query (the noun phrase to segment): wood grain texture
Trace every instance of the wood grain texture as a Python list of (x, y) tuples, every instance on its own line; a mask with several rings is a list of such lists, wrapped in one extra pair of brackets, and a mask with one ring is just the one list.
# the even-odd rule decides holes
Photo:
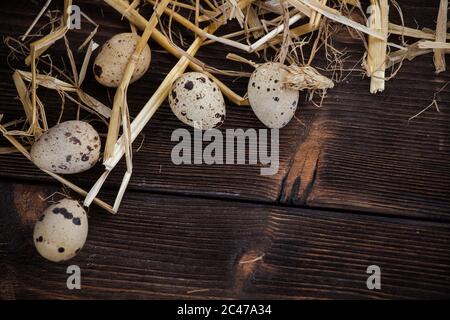
[[(261, 176), (258, 165), (189, 165), (175, 166), (169, 157), (176, 142), (170, 141), (172, 130), (184, 126), (175, 117), (165, 103), (135, 143), (136, 149), (144, 138), (142, 147), (134, 158), (134, 171), (129, 190), (143, 190), (271, 202), (278, 202), (298, 206), (336, 208), (448, 220), (450, 209), (450, 117), (446, 103), (450, 98), (449, 87), (439, 93), (440, 113), (432, 109), (408, 123), (408, 119), (430, 103), (435, 92), (439, 91), (450, 78), (448, 73), (434, 75), (432, 54), (407, 63), (394, 79), (386, 83), (386, 92), (375, 96), (368, 93), (369, 81), (356, 72), (331, 90), (320, 109), (307, 102), (297, 111), (297, 118), (306, 125), (294, 120), (280, 132), (280, 170), (275, 176)], [(128, 90), (131, 113), (135, 115), (177, 60), (167, 54), (158, 52), (155, 44), (150, 72)], [(23, 1), (0, 5), (0, 28), (4, 34), (16, 36), (23, 33), (40, 7)], [(101, 26), (95, 40), (101, 44), (115, 33), (127, 31), (129, 27), (118, 15), (100, 1), (92, 2), (80, 2), (82, 9)], [(5, 114), (5, 121), (15, 119), (23, 114), (10, 78), (11, 73), (6, 64), (7, 49), (2, 45), (0, 51), (1, 113)], [(51, 180), (19, 155), (0, 156), (0, 176), (43, 181)], [(433, 27), (439, 1), (403, 1), (401, 4), (407, 25), (415, 25), (414, 18), (422, 27)], [(249, 108), (228, 105), (226, 122), (224, 128), (263, 128)], [(222, 60), (228, 50), (218, 44), (200, 51), (198, 58), (215, 67), (241, 69), (245, 66)], [(346, 51), (351, 55), (345, 65), (356, 66), (363, 52), (362, 46), (342, 33), (336, 36), (335, 46)], [(49, 110), (50, 123), (57, 120), (60, 103), (57, 96), (53, 93), (41, 90)], [(87, 92), (93, 93), (103, 101), (108, 103), (108, 91), (88, 76), (84, 87)], [(93, 171), (70, 178), (76, 183), (89, 188), (102, 171), (99, 164)], [(241, 94), (245, 94), (246, 79), (221, 78), (232, 88)], [(125, 166), (120, 166), (108, 179), (106, 187), (118, 188)], [(70, 37), (77, 44), (90, 32), (89, 26), (70, 33)], [(63, 47), (57, 45), (53, 52), (63, 56)], [(70, 119), (71, 107), (67, 104), (65, 116)], [(317, 65), (324, 65), (325, 61), (318, 56)], [(100, 132), (106, 132), (106, 128), (98, 126)], [(115, 92), (110, 90), (109, 97)]]
[[(353, 209), (391, 213), (407, 212), (416, 216), (448, 219), (450, 210), (450, 191), (449, 187), (450, 157), (450, 118), (445, 106), (450, 96), (446, 91), (440, 98), (442, 108), (439, 114), (434, 109), (408, 123), (408, 117), (414, 115), (416, 107), (404, 105), (407, 95), (424, 106), (430, 102), (423, 98), (426, 90), (437, 92), (444, 83), (424, 82), (411, 91), (410, 86), (415, 86), (414, 82), (400, 76), (396, 80), (395, 88), (390, 86), (393, 82), (388, 82), (385, 96), (373, 96), (358, 94), (357, 101), (362, 102), (359, 108), (351, 107), (355, 94), (343, 91), (340, 99), (332, 102), (335, 109), (318, 113), (305, 143), (300, 144), (287, 177), (282, 200), (296, 204), (305, 204), (312, 207), (328, 207)], [(341, 91), (343, 87), (337, 87), (335, 93)], [(349, 80), (356, 87), (357, 82)], [(404, 69), (417, 67), (409, 66)]]
[[(7, 205), (2, 207), (0, 241), (2, 298), (206, 298), (287, 298), (292, 299), (323, 298), (450, 298), (450, 225), (442, 223), (432, 223), (393, 218), (385, 219), (352, 214), (248, 204), (240, 202), (130, 192), (120, 215), (112, 216), (93, 210), (89, 212), (89, 230), (88, 241), (79, 255), (69, 262), (60, 264), (50, 263), (41, 258), (35, 250), (32, 240), (33, 221), (21, 218), (35, 216), (23, 207), (8, 204), (31, 201), (23, 190), (50, 195), (56, 189), (38, 185), (16, 185), (1, 183), (0, 203)], [(80, 266), (82, 274), (82, 290), (66, 290), (66, 267), (73, 264)], [(381, 291), (371, 291), (366, 288), (366, 270), (369, 265), (378, 265), (381, 269)], [(36, 207), (42, 206), (42, 200), (33, 197)]]
[[(169, 157), (175, 143), (170, 141), (171, 132), (181, 125), (165, 104), (145, 130), (144, 144), (134, 158), (135, 168), (131, 184), (119, 216), (108, 216), (94, 207), (90, 213), (90, 233), (86, 247), (72, 263), (82, 267), (82, 291), (70, 291), (65, 288), (67, 264), (49, 264), (37, 255), (31, 237), (34, 222), (44, 206), (41, 198), (61, 189), (34, 184), (17, 184), (19, 178), (35, 183), (52, 181), (19, 155), (0, 156), (0, 176), (13, 182), (0, 184), (0, 298), (294, 298), (450, 298), (450, 236), (448, 224), (382, 217), (376, 218), (366, 214), (397, 215), (448, 221), (450, 209), (450, 118), (446, 102), (450, 99), (448, 87), (439, 94), (440, 114), (432, 109), (408, 123), (409, 118), (425, 107), (449, 79), (446, 73), (434, 76), (431, 55), (406, 64), (396, 78), (388, 82), (386, 92), (376, 96), (368, 95), (368, 81), (355, 73), (331, 92), (320, 110), (308, 102), (298, 110), (297, 116), (306, 126), (294, 120), (280, 134), (280, 173), (271, 177), (260, 176), (258, 166), (174, 166)], [(176, 61), (169, 55), (154, 51), (151, 72), (130, 88), (129, 103), (134, 115), (141, 107)], [(17, 1), (8, 5), (0, 4), (0, 29), (6, 35), (20, 35), (35, 17), (28, 3)], [(6, 122), (22, 115), (6, 62), (6, 47), (0, 48), (0, 113), (4, 113)], [(101, 43), (114, 33), (128, 30), (126, 23), (118, 24), (119, 16), (99, 3), (83, 3), (83, 9), (102, 26), (95, 40)], [(410, 18), (415, 15), (422, 26), (432, 27), (438, 2), (405, 1), (402, 6), (409, 25), (416, 25)], [(249, 108), (230, 106), (225, 128), (262, 128)], [(149, 191), (276, 203), (315, 208), (310, 210), (261, 204), (153, 194)], [(378, 264), (382, 271), (382, 291), (370, 291), (365, 287), (367, 265)], [(346, 62), (354, 66), (363, 49), (343, 33), (336, 37), (336, 45), (347, 49), (354, 56)], [(215, 46), (199, 52), (200, 59), (217, 67), (222, 67), (223, 46)], [(54, 122), (58, 116), (59, 100), (55, 94), (42, 90), (42, 95), (52, 111), (49, 118)], [(72, 178), (78, 184), (88, 188), (102, 170), (98, 165), (93, 171)], [(84, 88), (107, 102), (109, 93), (88, 77)], [(112, 202), (112, 193), (122, 178), (117, 171), (108, 181), (102, 196)], [(242, 94), (246, 85), (245, 78), (227, 84)], [(70, 36), (77, 40), (88, 34), (89, 30), (82, 29)], [(54, 51), (61, 53), (63, 48), (57, 45)], [(67, 104), (66, 117), (72, 112)]]
[[(307, 134), (294, 155), (281, 195), (281, 202), (319, 208), (339, 208), (393, 214), (403, 214), (434, 219), (448, 219), (450, 210), (450, 180), (448, 176), (450, 172), (450, 115), (447, 108), (450, 92), (446, 86), (450, 78), (447, 72), (436, 77), (433, 68), (433, 56), (427, 55), (405, 63), (397, 76), (386, 83), (386, 90), (381, 94), (369, 95), (367, 79), (361, 80), (357, 74), (353, 74), (331, 91), (321, 111), (315, 114)], [(437, 14), (438, 1), (401, 1), (401, 5), (405, 19), (405, 25), (433, 28), (433, 22)], [(339, 48), (345, 48), (353, 55), (346, 63), (357, 66), (358, 48), (344, 31), (335, 37), (335, 45)], [(441, 111), (431, 108), (417, 118), (408, 120), (432, 102), (434, 94), (444, 88), (436, 97)], [(391, 9), (391, 18), (395, 19), (395, 11)]]

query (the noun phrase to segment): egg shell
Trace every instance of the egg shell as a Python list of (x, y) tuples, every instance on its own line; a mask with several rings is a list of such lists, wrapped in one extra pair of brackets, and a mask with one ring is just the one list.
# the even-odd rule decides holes
[(48, 260), (55, 262), (60, 262), (68, 260), (72, 258), (81, 250), (85, 243), (88, 232), (88, 221), (86, 213), (78, 201), (67, 199), (63, 199), (58, 202), (48, 207), (43, 213), (35, 224), (33, 236), (36, 248), (40, 255)]
[(284, 84), (288, 72), (283, 64), (270, 62), (261, 65), (255, 69), (250, 78), (248, 86), (248, 96), (251, 107), (258, 119), (266, 126), (270, 128), (282, 128), (291, 120), (295, 113), (299, 99), (299, 91), (286, 88)]
[(195, 72), (190, 72), (182, 75), (174, 82), (169, 97), (169, 103), (172, 110), (179, 120), (186, 124), (195, 128), (204, 130), (219, 127), (224, 121), (226, 113), (224, 98), (218, 86), (203, 73)]
[[(132, 33), (122, 33), (114, 36), (107, 41), (105, 43), (101, 48), (94, 62), (93, 68), (93, 72), (96, 80), (101, 84), (108, 87), (118, 87), (123, 76), (128, 62), (134, 51), (140, 39), (139, 35)], [(149, 67), (151, 59), (151, 51), (147, 43), (137, 60), (135, 69), (131, 78), (130, 83), (134, 82), (143, 76), (147, 71)]]
[(54, 173), (65, 174), (72, 174), (82, 172), (88, 170), (96, 164), (100, 156), (101, 142), (97, 131), (88, 123), (81, 121), (74, 120), (63, 122), (53, 127), (39, 137), (39, 138), (33, 145), (30, 152), (32, 161), (40, 168), (45, 169)]

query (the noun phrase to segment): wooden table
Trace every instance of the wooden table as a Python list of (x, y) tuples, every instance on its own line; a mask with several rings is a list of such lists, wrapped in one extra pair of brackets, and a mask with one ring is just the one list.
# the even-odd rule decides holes
[[(284, 299), (335, 298), (450, 298), (450, 114), (450, 85), (437, 94), (440, 112), (432, 107), (412, 121), (407, 120), (430, 104), (434, 96), (450, 79), (449, 71), (435, 76), (432, 54), (405, 63), (395, 78), (387, 82), (385, 93), (374, 95), (369, 94), (369, 80), (354, 72), (330, 91), (320, 109), (306, 101), (297, 112), (297, 119), (280, 131), (280, 170), (275, 176), (262, 176), (256, 165), (173, 165), (170, 155), (175, 142), (170, 141), (172, 130), (183, 126), (164, 103), (134, 145), (143, 147), (134, 155), (134, 173), (119, 214), (113, 216), (93, 205), (89, 211), (90, 221), (88, 241), (80, 254), (69, 262), (60, 264), (49, 263), (39, 256), (33, 245), (32, 234), (34, 222), (47, 205), (43, 200), (62, 187), (18, 154), (0, 155), (0, 298), (267, 298)], [(153, 59), (150, 71), (129, 89), (129, 103), (132, 115), (144, 104), (177, 60), (153, 45)], [(27, 29), (42, 5), (24, 0), (2, 1), (0, 8), (0, 29), (4, 35), (18, 36)], [(100, 44), (114, 34), (129, 30), (128, 24), (114, 11), (99, 1), (79, 1), (82, 9), (101, 26), (94, 40)], [(0, 45), (0, 112), (5, 115), (3, 122), (23, 117), (23, 112), (11, 79), (12, 72), (6, 61), (9, 50)], [(434, 28), (439, 1), (401, 0), (406, 25)], [(263, 128), (249, 107), (229, 105), (224, 128)], [(212, 66), (239, 69), (243, 65), (224, 61), (226, 47), (215, 45), (201, 50), (197, 57)], [(350, 54), (346, 64), (358, 66), (364, 47), (344, 32), (334, 37), (335, 46), (347, 49)], [(43, 90), (39, 94), (46, 105), (49, 121), (54, 124), (60, 112), (60, 99), (55, 93)], [(122, 163), (107, 180), (101, 197), (111, 203), (125, 169)], [(82, 273), (82, 290), (68, 290), (66, 268), (72, 264), (80, 266)], [(102, 171), (100, 164), (90, 171), (69, 179), (89, 190)], [(366, 285), (367, 267), (375, 264), (381, 268), (381, 290), (369, 290)], [(108, 104), (108, 90), (96, 84), (90, 72), (83, 88)], [(247, 80), (219, 77), (238, 92), (244, 94)], [(92, 29), (87, 26), (69, 35), (71, 39), (83, 39)], [(64, 115), (67, 120), (73, 115), (73, 106), (67, 102)], [(59, 44), (53, 49), (63, 55), (63, 46)], [(316, 63), (326, 63), (321, 54)], [(61, 8), (61, 0), (53, 6)], [(54, 63), (62, 62), (57, 55)]]

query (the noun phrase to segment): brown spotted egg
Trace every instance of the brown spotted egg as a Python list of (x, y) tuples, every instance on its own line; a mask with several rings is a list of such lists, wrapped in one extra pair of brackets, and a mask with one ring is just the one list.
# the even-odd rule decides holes
[(68, 260), (72, 258), (81, 250), (85, 243), (88, 232), (88, 221), (86, 213), (78, 201), (72, 200), (66, 198), (52, 205), (46, 209), (35, 224), (33, 237), (36, 248), (40, 255), (48, 260), (55, 262), (59, 262)]
[(225, 104), (223, 96), (218, 86), (203, 73), (195, 72), (190, 72), (184, 74), (174, 82), (169, 97), (169, 103), (172, 110), (179, 120), (186, 124), (195, 128), (205, 130), (218, 127), (224, 122), (225, 116)]
[(63, 174), (72, 174), (82, 172), (88, 170), (96, 164), (100, 156), (101, 141), (97, 132), (90, 124), (82, 121), (75, 120), (63, 122), (53, 127), (39, 137), (39, 138), (33, 145), (30, 153), (32, 161), (40, 168), (56, 173)]
[[(93, 68), (93, 72), (96, 80), (101, 84), (108, 87), (117, 87), (120, 83), (125, 71), (127, 64), (135, 49), (140, 39), (139, 35), (132, 33), (122, 33), (114, 36), (103, 45), (94, 62)], [(143, 76), (147, 71), (149, 67), (151, 59), (151, 52), (150, 48), (147, 44), (141, 53), (136, 63), (135, 69), (131, 78), (130, 83), (134, 82)]]
[(299, 91), (291, 89), (285, 87), (284, 82), (289, 72), (283, 64), (270, 62), (261, 65), (255, 69), (250, 78), (248, 86), (248, 99), (253, 111), (259, 120), (266, 126), (270, 128), (283, 128), (292, 118), (296, 110), (299, 99)]

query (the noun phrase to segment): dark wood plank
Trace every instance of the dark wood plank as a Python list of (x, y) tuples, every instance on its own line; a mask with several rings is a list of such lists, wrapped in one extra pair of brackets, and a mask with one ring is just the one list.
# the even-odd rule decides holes
[[(450, 225), (445, 223), (431, 223), (404, 219), (384, 218), (361, 215), (260, 205), (229, 201), (130, 192), (119, 215), (113, 216), (94, 210), (89, 211), (89, 234), (87, 244), (78, 256), (69, 262), (60, 264), (48, 263), (38, 256), (32, 242), (32, 228), (35, 220), (45, 206), (40, 198), (48, 196), (57, 189), (47, 186), (0, 183), (1, 222), (0, 238), (1, 298), (251, 298), (448, 298), (450, 294)], [(66, 290), (66, 267), (72, 264), (80, 266), (82, 273), (82, 291)], [(381, 291), (371, 291), (366, 288), (366, 267), (376, 264), (381, 268)]]
[[(329, 93), (321, 110), (315, 114), (308, 126), (308, 133), (300, 143), (294, 155), (282, 190), (281, 201), (285, 203), (320, 208), (337, 208), (393, 214), (402, 214), (435, 219), (449, 219), (450, 207), (450, 129), (450, 114), (445, 104), (450, 98), (450, 87), (445, 87), (450, 79), (449, 73), (434, 74), (433, 55), (427, 55), (405, 63), (396, 77), (386, 83), (386, 89), (382, 94), (372, 95), (368, 92), (369, 80), (360, 78), (359, 73), (354, 73)], [(401, 1), (406, 26), (434, 27), (438, 1)], [(360, 49), (345, 32), (337, 35), (334, 43), (338, 48), (345, 49), (352, 55), (345, 65), (357, 67)], [(432, 108), (413, 120), (409, 120), (432, 102), (434, 93), (440, 92), (437, 96), (440, 112)]]
[[(376, 97), (357, 91), (348, 91), (341, 87), (335, 88), (336, 100), (331, 96), (327, 103), (333, 107), (317, 114), (311, 125), (308, 138), (298, 148), (284, 186), (282, 201), (313, 207), (344, 208), (396, 214), (401, 212), (417, 216), (448, 219), (450, 210), (450, 191), (449, 187), (450, 159), (450, 115), (444, 104), (450, 97), (450, 92), (446, 89), (440, 96), (441, 113), (431, 110), (408, 123), (408, 119), (433, 99), (426, 92), (438, 91), (445, 82), (424, 80), (418, 84), (409, 79), (418, 77), (422, 71), (412, 64), (404, 67), (411, 72), (408, 77), (398, 76), (393, 87), (389, 81), (385, 94)], [(365, 88), (355, 79), (351, 83), (361, 89)], [(432, 66), (432, 61), (419, 60)], [(418, 102), (414, 105), (408, 103), (413, 100)], [(446, 79), (450, 81), (449, 75), (442, 75)]]

